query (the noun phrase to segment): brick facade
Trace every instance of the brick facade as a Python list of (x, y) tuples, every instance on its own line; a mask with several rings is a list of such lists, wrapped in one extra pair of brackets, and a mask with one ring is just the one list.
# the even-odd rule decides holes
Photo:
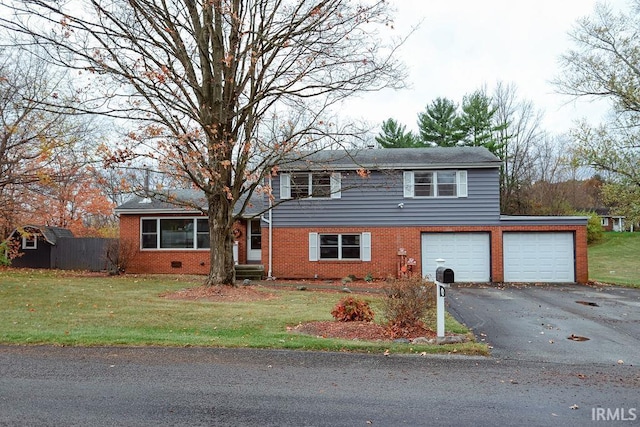
[[(369, 274), (378, 279), (396, 275), (398, 270), (398, 251), (401, 247), (406, 250), (407, 256), (416, 260), (415, 273), (423, 273), (422, 263), (421, 234), (427, 232), (489, 232), (491, 244), (490, 253), (492, 282), (502, 282), (504, 277), (503, 266), (503, 245), (502, 232), (507, 231), (533, 232), (556, 231), (573, 232), (575, 237), (575, 278), (578, 283), (586, 283), (588, 279), (588, 269), (586, 235), (586, 228), (582, 226), (505, 226), (485, 227), (473, 226), (467, 227), (458, 226), (454, 227), (388, 227), (382, 228), (366, 227), (280, 228), (273, 229), (273, 276), (280, 278), (307, 278), (334, 279), (354, 275), (361, 278)], [(371, 261), (309, 261), (309, 232), (326, 233), (352, 233), (371, 232)], [(268, 260), (268, 235), (263, 231), (263, 262), (266, 266)]]
[[(396, 275), (398, 270), (398, 249), (406, 249), (407, 256), (416, 260), (415, 273), (423, 273), (422, 261), (421, 234), (428, 232), (490, 232), (491, 281), (496, 282), (504, 281), (502, 232), (508, 231), (533, 232), (556, 231), (573, 232), (575, 237), (575, 278), (577, 283), (586, 283), (588, 279), (588, 268), (586, 234), (586, 227), (561, 225), (551, 226), (528, 226), (507, 225), (490, 227), (472, 226), (438, 227), (334, 227), (308, 228), (273, 228), (272, 275), (278, 278), (305, 278), (334, 279), (354, 275), (361, 278), (369, 274), (378, 279)], [(127, 267), (127, 272), (140, 273), (207, 274), (209, 270), (209, 250), (140, 250), (140, 215), (120, 215), (120, 235), (122, 243), (137, 248)], [(371, 261), (309, 261), (309, 232), (328, 233), (371, 233)], [(239, 264), (246, 264), (247, 248), (246, 222), (237, 223)], [(262, 227), (262, 264), (268, 266), (268, 227)], [(169, 217), (172, 215), (157, 215), (161, 217)]]
[[(184, 274), (208, 274), (210, 265), (209, 250), (140, 250), (140, 237), (141, 215), (120, 215), (120, 237), (122, 244), (136, 248), (134, 255), (127, 265), (127, 272), (133, 273)], [(246, 264), (246, 222), (238, 222), (235, 227), (239, 231), (237, 235), (239, 264)], [(166, 217), (177, 216), (184, 217), (184, 215), (152, 215), (148, 217)]]

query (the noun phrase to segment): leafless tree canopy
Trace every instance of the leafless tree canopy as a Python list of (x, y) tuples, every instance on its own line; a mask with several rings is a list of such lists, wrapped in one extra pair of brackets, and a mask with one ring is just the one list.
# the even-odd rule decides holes
[(21, 38), (21, 42), (45, 46), (47, 61), (74, 70), (86, 84), (77, 94), (82, 109), (136, 121), (139, 126), (117, 150), (110, 150), (109, 162), (125, 162), (139, 155), (147, 156), (167, 171), (185, 176), (206, 194), (211, 236), (211, 271), (208, 283), (230, 283), (233, 278), (232, 241), (233, 207), (244, 193), (253, 193), (263, 177), (288, 156), (308, 148), (315, 149), (326, 143), (338, 143), (355, 130), (338, 124), (330, 109), (339, 101), (358, 92), (401, 86), (405, 74), (392, 55), (402, 40), (381, 35), (393, 26), (388, 3), (383, 0), (364, 1), (332, 0), (313, 2), (301, 0), (82, 0), (67, 2), (40, 0), (6, 1), (0, 24)]

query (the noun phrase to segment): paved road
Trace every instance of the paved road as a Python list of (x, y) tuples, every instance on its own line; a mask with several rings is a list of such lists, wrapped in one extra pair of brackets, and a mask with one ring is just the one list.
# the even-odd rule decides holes
[(364, 355), (356, 354), (251, 350), (209, 349), (10, 347), (0, 346), (0, 425), (21, 426), (290, 426), (425, 426), (429, 425), (484, 426), (507, 425), (547, 426), (582, 426), (591, 423), (595, 411), (608, 409), (627, 425), (638, 424), (640, 404), (640, 369), (626, 364), (572, 365), (486, 358)]
[[(575, 285), (509, 286), (505, 287), (487, 286), (459, 287), (454, 285), (447, 294), (448, 311), (472, 329), (479, 340), (484, 340), (493, 346), (492, 356), (498, 358), (573, 364), (616, 364), (620, 359), (626, 364), (640, 366), (640, 289)], [(568, 339), (572, 335), (589, 339), (582, 341)]]

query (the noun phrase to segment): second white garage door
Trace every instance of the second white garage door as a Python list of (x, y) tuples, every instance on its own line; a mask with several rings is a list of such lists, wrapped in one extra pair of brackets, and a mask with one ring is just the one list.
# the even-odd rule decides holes
[(570, 232), (530, 232), (526, 233), (512, 232), (503, 232), (504, 270), (504, 282), (553, 282), (557, 283), (574, 282), (575, 276), (574, 235)]
[(454, 270), (455, 282), (490, 282), (490, 240), (489, 233), (422, 233), (422, 264), (423, 274), (432, 279), (435, 274), (436, 265), (435, 260), (441, 258), (446, 260), (445, 266)]

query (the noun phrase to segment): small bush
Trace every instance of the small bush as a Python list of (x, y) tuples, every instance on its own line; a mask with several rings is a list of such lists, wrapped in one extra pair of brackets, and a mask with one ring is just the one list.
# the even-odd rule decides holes
[(338, 321), (346, 322), (349, 321), (362, 321), (369, 322), (374, 320), (374, 313), (367, 302), (351, 296), (344, 298), (337, 303), (331, 313), (334, 318)]
[(372, 273), (367, 273), (367, 274), (364, 278), (365, 281), (369, 283), (374, 281)]
[(577, 212), (576, 215), (584, 216), (588, 216), (587, 229), (587, 243), (589, 244), (598, 242), (602, 239), (604, 234), (604, 230), (601, 224), (601, 219), (599, 215), (594, 212), (586, 212)]
[(392, 279), (389, 286), (383, 288), (386, 296), (383, 300), (383, 313), (388, 322), (388, 326), (393, 335), (402, 335), (402, 331), (409, 330), (425, 325), (422, 320), (426, 315), (428, 310), (435, 307), (435, 291), (432, 285), (424, 283), (421, 277), (417, 276), (406, 279)]

